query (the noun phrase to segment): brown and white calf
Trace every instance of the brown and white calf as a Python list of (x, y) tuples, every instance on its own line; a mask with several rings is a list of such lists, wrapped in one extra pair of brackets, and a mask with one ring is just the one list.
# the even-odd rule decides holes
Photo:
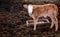
[(58, 8), (55, 4), (51, 4), (39, 5), (34, 5), (28, 4), (30, 5), (24, 4), (24, 6), (23, 4), (24, 8), (28, 9), (29, 16), (31, 16), (33, 18), (34, 22), (34, 30), (36, 30), (36, 26), (38, 19), (38, 18), (42, 16), (47, 17), (47, 16), (51, 18), (52, 22), (50, 28), (52, 28), (55, 24), (55, 31), (59, 30), (58, 29), (58, 21), (57, 16), (58, 12)]

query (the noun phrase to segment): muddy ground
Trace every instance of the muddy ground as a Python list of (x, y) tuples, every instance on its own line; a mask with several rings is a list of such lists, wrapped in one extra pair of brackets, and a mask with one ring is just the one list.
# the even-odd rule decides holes
[[(51, 29), (49, 28), (50, 27), (50, 23), (46, 23), (46, 24), (40, 24), (40, 25), (37, 25), (37, 30), (35, 31), (33, 30), (33, 25), (31, 25), (27, 27), (26, 25), (26, 20), (33, 19), (32, 18), (28, 16), (28, 13), (25, 12), (24, 11), (20, 11), (20, 12), (10, 12), (10, 13), (6, 11), (4, 12), (4, 11), (2, 11), (0, 12), (0, 37), (60, 37), (60, 25), (59, 25), (59, 30), (57, 32), (54, 31), (55, 30), (54, 27)], [(58, 18), (59, 21), (59, 24), (60, 24), (60, 20), (59, 20), (59, 14), (57, 18)], [(24, 12), (24, 13), (23, 13)], [(23, 15), (22, 15), (23, 14)], [(22, 16), (22, 17), (21, 17)]]

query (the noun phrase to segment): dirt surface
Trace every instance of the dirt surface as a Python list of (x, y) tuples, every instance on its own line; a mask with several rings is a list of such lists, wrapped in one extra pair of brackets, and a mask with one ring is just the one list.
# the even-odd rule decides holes
[[(28, 13), (25, 13), (27, 12), (23, 13), (24, 11), (20, 11), (22, 12), (16, 13), (12, 12), (14, 13), (9, 12), (11, 13), (7, 12), (0, 12), (0, 36), (3, 37), (60, 37), (60, 28), (56, 33), (54, 30), (54, 26), (51, 30), (49, 27), (50, 27), (50, 24), (46, 23), (47, 24), (43, 24), (37, 25), (37, 30), (35, 31), (34, 32), (33, 27), (35, 26), (31, 25), (27, 27), (26, 24), (26, 20), (33, 19), (27, 15), (26, 14)], [(23, 16), (22, 14), (23, 14), (24, 14)], [(21, 14), (22, 16), (21, 18)], [(60, 22), (59, 23), (60, 25)], [(60, 26), (59, 25), (59, 27), (60, 27)]]

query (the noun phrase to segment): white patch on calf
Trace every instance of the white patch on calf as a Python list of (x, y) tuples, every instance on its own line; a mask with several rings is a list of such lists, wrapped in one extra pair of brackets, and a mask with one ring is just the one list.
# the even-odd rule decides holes
[(33, 10), (33, 6), (32, 5), (28, 5), (28, 13), (31, 14)]

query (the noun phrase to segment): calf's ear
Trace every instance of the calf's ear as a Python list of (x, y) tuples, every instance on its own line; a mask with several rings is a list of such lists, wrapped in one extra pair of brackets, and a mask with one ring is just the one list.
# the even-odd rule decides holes
[(29, 7), (27, 6), (29, 5), (25, 4), (22, 6), (27, 9)]

